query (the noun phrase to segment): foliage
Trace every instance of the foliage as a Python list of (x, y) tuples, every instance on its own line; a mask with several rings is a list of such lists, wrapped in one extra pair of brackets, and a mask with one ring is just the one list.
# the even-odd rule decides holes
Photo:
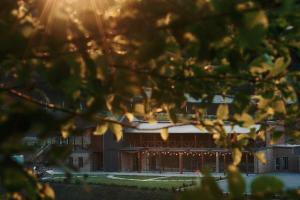
[[(204, 127), (212, 133), (217, 145), (233, 149), (235, 165), (239, 164), (241, 152), (246, 146), (249, 140), (265, 138), (265, 120), (275, 119), (285, 125), (285, 132), (299, 141), (299, 133), (297, 125), (299, 109), (299, 72), (293, 59), (299, 56), (300, 18), (300, 6), (298, 1), (292, 0), (279, 1), (275, 0), (262, 1), (254, 0), (227, 1), (215, 0), (88, 0), (84, 1), (74, 0), (0, 0), (0, 132), (0, 160), (1, 184), (11, 192), (20, 190), (17, 183), (27, 177), (28, 181), (21, 194), (25, 196), (30, 195), (32, 199), (52, 196), (48, 189), (44, 189), (20, 166), (11, 159), (11, 155), (31, 150), (22, 145), (22, 137), (35, 132), (43, 139), (60, 130), (64, 138), (81, 131), (75, 122), (79, 117), (99, 125), (94, 132), (101, 136), (108, 128), (115, 134), (118, 141), (122, 138), (122, 125), (132, 126), (118, 121), (119, 116), (125, 115), (131, 121), (135, 115), (154, 123), (160, 111), (166, 113), (171, 121), (177, 124), (193, 124), (200, 128)], [(224, 120), (247, 127), (257, 123), (262, 123), (261, 132), (252, 136), (229, 138), (223, 127)], [(230, 111), (226, 105), (220, 105), (216, 120), (203, 119), (204, 110), (209, 105), (216, 94), (234, 98), (233, 107)], [(196, 99), (201, 99), (200, 105), (194, 108), (192, 117), (180, 119), (176, 114), (187, 101), (186, 94)], [(9, 169), (14, 169), (21, 175), (16, 178), (16, 186), (11, 187), (11, 177), (5, 172)], [(55, 163), (62, 163), (66, 154), (58, 150), (53, 153)], [(212, 195), (221, 195), (215, 185), (213, 188), (201, 188), (205, 191), (213, 189)], [(168, 131), (167, 127), (161, 131), (163, 137), (167, 139)], [(232, 190), (234, 195), (241, 195), (242, 188)], [(273, 139), (278, 139), (284, 133), (278, 132)], [(127, 106), (130, 102), (136, 102), (132, 109)], [(212, 185), (211, 180), (207, 177), (205, 184)], [(258, 154), (259, 159), (263, 160), (263, 155)], [(148, 96), (149, 87), (152, 94)]]
[(231, 166), (229, 169), (228, 180), (228, 187), (229, 193), (226, 193), (221, 190), (213, 179), (208, 174), (202, 179), (200, 187), (196, 188), (191, 191), (186, 192), (181, 195), (180, 199), (184, 200), (195, 199), (204, 200), (208, 199), (213, 200), (222, 200), (220, 199), (229, 200), (243, 200), (241, 199), (249, 200), (256, 199), (254, 200), (270, 199), (268, 200), (277, 199), (288, 199), (292, 200), (300, 198), (299, 191), (284, 191), (284, 186), (281, 180), (271, 176), (259, 176), (252, 181), (251, 186), (251, 193), (246, 193), (246, 186), (245, 181), (242, 176), (235, 167)]

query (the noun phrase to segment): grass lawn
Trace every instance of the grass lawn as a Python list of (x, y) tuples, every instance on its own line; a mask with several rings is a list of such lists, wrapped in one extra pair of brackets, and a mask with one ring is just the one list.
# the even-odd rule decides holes
[(131, 175), (115, 175), (114, 177), (129, 179), (130, 179), (145, 180), (154, 178), (158, 178), (162, 176), (143, 176), (135, 175), (137, 176)]
[(173, 176), (171, 177), (164, 177), (163, 180), (179, 180), (177, 181), (183, 180), (181, 181), (187, 180), (192, 181), (190, 180), (194, 181), (197, 181), (201, 178), (199, 177), (184, 177), (180, 176), (180, 177)]
[[(69, 183), (84, 184), (114, 185), (123, 186), (132, 186), (140, 188), (148, 188), (152, 189), (156, 188), (167, 189), (178, 188), (182, 186), (187, 186), (192, 184), (196, 182), (196, 178), (192, 179), (192, 177), (161, 177), (161, 181), (160, 179), (145, 181), (144, 180), (152, 178), (156, 178), (158, 177), (144, 176), (116, 176), (114, 177), (119, 177), (131, 179), (135, 179), (137, 180), (116, 179), (108, 178), (107, 176), (103, 175), (99, 175), (97, 176), (88, 176), (87, 178), (83, 178), (82, 176), (77, 177), (79, 176), (73, 177)], [(65, 177), (59, 176), (55, 176), (52, 178), (48, 179), (49, 181), (54, 182), (60, 183), (64, 182)], [(178, 180), (176, 181), (167, 181), (169, 180)]]

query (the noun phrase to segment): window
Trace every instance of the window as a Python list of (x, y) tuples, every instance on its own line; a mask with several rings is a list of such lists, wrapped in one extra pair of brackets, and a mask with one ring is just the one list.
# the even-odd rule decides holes
[(283, 169), (286, 170), (288, 169), (288, 157), (283, 157)]
[(78, 166), (79, 168), (83, 168), (83, 157), (79, 157), (78, 160)]
[(275, 163), (276, 170), (280, 170), (280, 158), (276, 158), (276, 165)]

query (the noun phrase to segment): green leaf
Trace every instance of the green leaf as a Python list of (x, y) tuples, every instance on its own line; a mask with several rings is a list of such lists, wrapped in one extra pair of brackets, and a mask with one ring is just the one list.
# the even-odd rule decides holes
[(253, 180), (251, 184), (251, 190), (252, 194), (257, 195), (261, 197), (266, 194), (270, 194), (275, 195), (273, 194), (279, 193), (283, 190), (284, 186), (283, 182), (277, 178), (272, 176), (262, 175)]
[(228, 185), (230, 193), (231, 199), (243, 199), (243, 196), (245, 192), (246, 184), (244, 179), (240, 173), (239, 173), (237, 169), (231, 170), (234, 168), (230, 167), (228, 173)]
[(217, 118), (223, 120), (227, 120), (229, 116), (229, 109), (228, 104), (220, 104), (217, 110)]
[(270, 142), (271, 145), (275, 144), (279, 141), (282, 136), (283, 136), (284, 132), (280, 131), (273, 131), (272, 136), (272, 138)]

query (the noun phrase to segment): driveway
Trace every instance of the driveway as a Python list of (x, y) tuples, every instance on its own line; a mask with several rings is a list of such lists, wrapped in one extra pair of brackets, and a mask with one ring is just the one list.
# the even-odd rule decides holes
[[(264, 175), (269, 175), (274, 176), (278, 178), (284, 182), (286, 190), (287, 189), (295, 189), (300, 188), (300, 173), (270, 173)], [(247, 189), (246, 188), (247, 193), (250, 193), (250, 189), (251, 183), (258, 175), (247, 175), (249, 176), (244, 175), (244, 177), (246, 181)], [(227, 180), (220, 180), (222, 181), (218, 181), (219, 186), (221, 187), (224, 192), (228, 192)]]

